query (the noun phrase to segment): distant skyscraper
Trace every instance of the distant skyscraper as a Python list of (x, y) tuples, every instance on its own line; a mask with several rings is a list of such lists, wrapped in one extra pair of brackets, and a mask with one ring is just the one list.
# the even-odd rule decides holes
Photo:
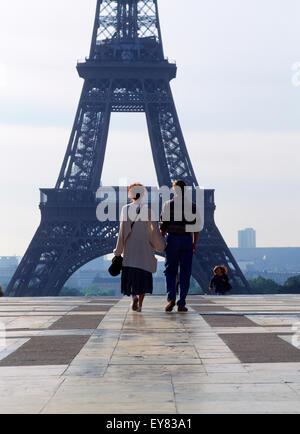
[(238, 231), (238, 247), (241, 248), (256, 248), (256, 231), (252, 228), (245, 228), (247, 229)]

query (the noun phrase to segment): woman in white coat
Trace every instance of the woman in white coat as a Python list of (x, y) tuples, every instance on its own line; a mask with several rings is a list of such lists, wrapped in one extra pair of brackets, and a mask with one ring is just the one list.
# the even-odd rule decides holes
[(119, 256), (123, 255), (123, 264), (121, 280), (121, 290), (122, 294), (133, 297), (132, 309), (137, 312), (141, 312), (144, 298), (147, 293), (152, 294), (153, 290), (153, 274), (157, 269), (157, 260), (155, 257), (155, 251), (163, 252), (166, 246), (164, 238), (161, 235), (157, 223), (154, 218), (152, 210), (148, 205), (143, 203), (143, 198), (146, 192), (145, 187), (141, 184), (132, 184), (128, 190), (131, 203), (123, 207), (120, 220), (120, 230), (115, 251), (114, 252), (115, 256)]

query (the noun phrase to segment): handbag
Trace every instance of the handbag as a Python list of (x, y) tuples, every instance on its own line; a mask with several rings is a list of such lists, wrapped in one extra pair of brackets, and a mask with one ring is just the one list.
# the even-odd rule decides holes
[[(119, 275), (121, 273), (123, 262), (123, 257), (121, 256), (114, 256), (113, 260), (112, 258), (112, 263), (109, 268), (108, 270), (111, 276), (115, 277)], [(131, 230), (132, 230), (137, 218), (140, 213), (140, 206), (137, 211), (137, 215), (135, 220), (132, 222), (131, 226)]]
[(123, 257), (121, 256), (114, 256), (113, 260), (112, 258), (112, 263), (109, 268), (108, 270), (111, 276), (115, 277), (119, 275), (122, 269), (123, 259)]

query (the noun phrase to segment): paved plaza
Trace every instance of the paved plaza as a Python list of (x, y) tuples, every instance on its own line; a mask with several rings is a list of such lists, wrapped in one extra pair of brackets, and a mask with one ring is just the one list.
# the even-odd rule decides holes
[(300, 295), (275, 295), (271, 296), (189, 296), (189, 313), (164, 313), (165, 297), (155, 296), (146, 298), (143, 313), (131, 312), (129, 299), (105, 298), (4, 298), (0, 300), (0, 319), (6, 330), (6, 341), (2, 338), (0, 352), (0, 413), (99, 413), (124, 414), (167, 413), (171, 414), (200, 413), (300, 413), (300, 350), (297, 346), (297, 324), (300, 320)]

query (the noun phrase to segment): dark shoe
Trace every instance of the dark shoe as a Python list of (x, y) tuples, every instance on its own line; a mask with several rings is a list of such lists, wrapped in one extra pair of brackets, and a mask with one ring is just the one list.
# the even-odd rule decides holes
[(188, 308), (185, 306), (178, 306), (178, 312), (188, 312)]
[(169, 302), (168, 303), (165, 309), (166, 312), (170, 312), (172, 311), (176, 304), (177, 303), (173, 300), (172, 300)]
[(138, 307), (138, 297), (134, 297), (133, 299), (132, 308), (133, 311), (137, 311)]

